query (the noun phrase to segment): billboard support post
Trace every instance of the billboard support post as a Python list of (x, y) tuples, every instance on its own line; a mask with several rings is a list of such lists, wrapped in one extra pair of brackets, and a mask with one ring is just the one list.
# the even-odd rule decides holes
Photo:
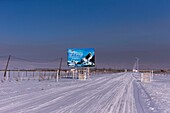
[[(57, 71), (57, 82), (58, 82), (59, 75)], [(58, 70), (57, 70), (58, 71)]]
[(90, 70), (88, 66), (87, 70), (88, 76), (88, 80), (90, 77)]
[(76, 78), (78, 78), (78, 71), (77, 67), (75, 68)]
[(75, 77), (75, 68), (74, 68), (70, 70), (70, 75), (71, 73), (73, 80)]

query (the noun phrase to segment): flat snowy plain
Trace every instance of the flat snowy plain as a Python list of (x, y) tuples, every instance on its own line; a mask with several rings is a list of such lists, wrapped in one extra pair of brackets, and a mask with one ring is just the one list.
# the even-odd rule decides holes
[(167, 86), (170, 86), (170, 79), (166, 79), (165, 77), (169, 78), (168, 74), (165, 76), (159, 75), (154, 78), (153, 82), (149, 83), (143, 83), (138, 80), (140, 75), (139, 73), (117, 73), (115, 74), (111, 74), (95, 75), (91, 76), (88, 80), (84, 81), (76, 79), (69, 79), (63, 78), (56, 82), (53, 80), (46, 80), (42, 81), (34, 80), (30, 80), (16, 81), (12, 80), (11, 82), (5, 81), (0, 83), (0, 113), (170, 113), (170, 88)]

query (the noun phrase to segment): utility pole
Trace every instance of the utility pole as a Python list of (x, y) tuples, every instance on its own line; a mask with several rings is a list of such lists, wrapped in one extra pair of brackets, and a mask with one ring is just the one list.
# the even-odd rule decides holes
[(62, 63), (62, 59), (61, 57), (60, 64), (58, 74), (60, 76), (61, 67)]
[(6, 73), (10, 59), (11, 55), (9, 55), (7, 62), (7, 63), (4, 74), (4, 79), (6, 77)]
[(136, 58), (136, 70), (139, 71), (139, 58), (138, 57), (134, 57)]

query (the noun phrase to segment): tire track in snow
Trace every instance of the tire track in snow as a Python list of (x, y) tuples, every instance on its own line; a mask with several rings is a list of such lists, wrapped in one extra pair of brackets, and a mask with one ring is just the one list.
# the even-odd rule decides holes
[[(106, 87), (104, 86), (101, 87), (102, 90), (103, 88), (102, 92), (99, 90), (92, 89), (94, 90), (92, 94), (91, 91), (85, 93), (88, 95), (84, 95), (84, 98), (80, 101), (77, 103), (70, 106), (65, 109), (64, 108), (64, 112), (68, 112), (68, 113), (72, 111), (70, 109), (77, 105), (79, 105), (77, 106), (81, 109), (73, 109), (72, 113), (83, 113), (83, 111), (88, 110), (85, 112), (92, 112), (94, 109), (96, 105), (95, 106), (96, 100), (97, 100), (103, 97), (106, 93), (107, 92), (109, 92), (111, 88), (116, 87), (119, 85), (121, 85), (117, 83), (113, 86)], [(55, 111), (59, 113), (62, 112), (62, 108), (60, 112), (60, 110), (58, 111), (59, 110)], [(108, 85), (110, 84), (109, 82), (111, 82), (113, 81), (110, 81), (109, 80)], [(88, 94), (91, 93), (91, 95)], [(98, 100), (97, 103), (99, 103)], [(107, 85), (106, 83), (105, 85)], [(90, 103), (92, 104), (89, 104)], [(90, 109), (91, 108), (93, 109)]]
[[(131, 108), (133, 108), (133, 106), (125, 101), (124, 100), (130, 101), (129, 100), (128, 96), (129, 97), (130, 95), (133, 99), (134, 100), (133, 96), (133, 92), (129, 93), (130, 92), (126, 92), (129, 91), (133, 91), (132, 88), (129, 87), (125, 87), (128, 85), (128, 80), (127, 83), (127, 84), (123, 84), (122, 87), (119, 87), (116, 93), (117, 93), (116, 97), (111, 100), (113, 101), (108, 102), (108, 103), (107, 107), (100, 113), (136, 113), (136, 110), (133, 110), (133, 109), (129, 111), (128, 109)], [(130, 83), (133, 81), (129, 80), (129, 84)], [(123, 90), (127, 90), (128, 91), (125, 91)], [(125, 83), (126, 81), (126, 80), (124, 81)], [(123, 106), (123, 107), (121, 106), (122, 104)], [(128, 90), (126, 89), (127, 88), (128, 88)], [(113, 94), (112, 96), (114, 96)]]
[[(39, 97), (44, 95), (45, 92), (45, 95), (48, 91), (49, 92), (51, 93), (55, 91), (56, 87), (54, 88), (53, 88), (43, 91), (43, 93), (40, 89), (38, 92), (33, 92), (28, 94), (24, 94), (12, 97), (8, 97), (10, 98), (0, 100), (0, 106), (3, 104), (7, 104), (5, 105), (12, 103), (16, 101), (18, 101), (22, 100), (26, 98), (29, 99), (33, 97), (35, 97), (35, 95), (39, 95)], [(64, 91), (63, 92), (66, 90), (67, 91), (71, 90), (69, 91), (73, 90), (76, 86), (78, 87), (83, 87), (87, 85), (91, 85), (88, 83), (84, 83), (86, 84), (81, 84), (78, 86), (76, 85), (78, 84), (64, 87), (61, 87), (62, 90), (60, 90), (60, 89), (59, 87), (59, 91)], [(99, 81), (102, 79), (100, 78), (95, 81)]]
[[(116, 77), (111, 75), (109, 76), (104, 76), (90, 80), (79, 82), (77, 83), (79, 84), (71, 84), (70, 86), (58, 87), (51, 88), (47, 90), (21, 95), (6, 99), (7, 100), (3, 99), (4, 103), (1, 101), (3, 104), (0, 104), (0, 112), (3, 113), (44, 113), (48, 112), (55, 113), (137, 113), (134, 101), (133, 88), (133, 78), (131, 74), (129, 73), (124, 73)], [(14, 105), (8, 103), (15, 101)], [(34, 96), (33, 99), (29, 97)]]
[[(93, 108), (94, 106), (97, 106), (95, 105), (93, 106), (94, 103), (93, 102), (91, 103), (91, 100), (100, 99), (100, 98), (97, 98), (97, 95), (96, 96), (94, 95), (93, 96), (85, 97), (84, 101), (82, 101), (83, 103), (79, 102), (79, 104), (76, 106), (77, 109), (71, 107), (74, 107), (75, 105), (72, 106), (65, 109), (58, 110), (54, 111), (54, 113), (64, 113), (64, 112), (67, 112), (67, 113), (80, 113), (81, 112), (81, 113), (84, 113), (83, 111), (85, 111), (85, 113), (89, 113), (90, 112), (90, 113), (93, 113), (93, 111), (95, 108)], [(109, 104), (107, 105), (107, 108), (105, 108), (105, 112), (102, 112), (97, 110), (98, 108), (96, 108), (96, 111), (94, 111), (94, 113), (96, 113), (96, 111), (97, 111), (97, 113), (100, 113), (101, 112), (101, 113), (108, 113), (108, 109), (107, 109), (109, 107), (109, 105), (111, 105), (111, 104)], [(116, 86), (115, 86), (115, 89), (117, 88), (118, 89), (120, 90), (121, 89), (121, 87), (118, 87), (120, 84)], [(93, 106), (93, 107), (89, 107), (93, 109), (89, 109), (87, 106)], [(110, 111), (111, 113), (115, 113), (114, 111)], [(104, 93), (106, 93), (106, 91), (103, 90)], [(108, 99), (106, 103), (108, 103), (109, 101)], [(113, 89), (109, 87), (109, 91), (110, 89)], [(80, 110), (77, 110), (78, 108), (80, 108)], [(92, 105), (89, 105), (90, 102)], [(113, 97), (113, 95), (110, 96)], [(114, 100), (116, 97), (114, 97)], [(129, 113), (132, 113), (132, 112), (129, 112)], [(118, 94), (120, 94), (120, 92)], [(119, 96), (122, 97), (122, 96)], [(86, 98), (88, 98), (86, 99)], [(87, 99), (89, 99), (87, 100)], [(72, 109), (74, 109), (72, 110)], [(114, 110), (116, 110), (114, 109)], [(112, 81), (113, 82), (113, 81)], [(114, 87), (114, 86), (113, 86)], [(114, 89), (114, 88), (113, 88)], [(122, 92), (122, 91), (121, 91)], [(95, 98), (96, 97), (96, 98)], [(85, 101), (86, 100), (86, 101)], [(112, 101), (113, 102), (113, 101)], [(85, 110), (86, 110), (86, 111)], [(53, 113), (53, 112), (52, 113)]]
[[(61, 103), (61, 105), (58, 106), (64, 106), (62, 104), (64, 101), (72, 101), (72, 100), (76, 100), (76, 96), (73, 96), (73, 95), (79, 94), (80, 97), (82, 97), (82, 99), (85, 98), (84, 92), (82, 90), (88, 90), (89, 92), (92, 91), (89, 89), (89, 86), (88, 87), (81, 88), (79, 91), (77, 91), (75, 90), (73, 91), (73, 94), (69, 94), (65, 96), (64, 100), (60, 100), (61, 102), (57, 102), (57, 103)], [(96, 87), (95, 87), (97, 85), (98, 86), (98, 84), (95, 84), (93, 83), (93, 86), (90, 87), (93, 90), (93, 89), (96, 89)], [(104, 83), (110, 80), (109, 79), (106, 79), (104, 82), (101, 83), (99, 83), (99, 85)], [(54, 104), (55, 107), (54, 107), (54, 110), (58, 107)], [(89, 93), (88, 92), (86, 92), (87, 95), (89, 95)], [(65, 105), (67, 108), (69, 105)], [(83, 93), (83, 95), (80, 96), (80, 94), (82, 94)], [(41, 110), (41, 111), (44, 111), (44, 109)], [(60, 109), (57, 109), (57, 111)], [(79, 99), (80, 101), (81, 99)], [(52, 106), (52, 105), (49, 105)], [(64, 109), (64, 108), (61, 108)], [(94, 86), (94, 87), (93, 87)], [(76, 102), (77, 103), (77, 102)]]
[[(7, 105), (4, 106), (0, 108), (1, 113), (3, 111), (7, 112), (6, 111), (6, 110), (8, 111), (12, 110), (11, 111), (20, 107), (22, 107), (23, 110), (23, 105), (27, 105), (26, 107), (29, 108), (32, 106), (35, 106), (35, 103), (40, 100), (40, 103), (42, 98), (43, 100), (46, 96), (47, 100), (50, 96), (51, 94), (51, 96), (55, 94), (59, 94), (58, 93), (58, 91), (54, 91), (50, 89), (50, 91), (52, 91), (54, 92), (46, 93), (44, 91), (45, 94), (38, 96), (35, 97), (30, 99), (30, 95), (28, 95), (29, 96), (29, 100), (26, 94), (26, 97), (25, 94), (23, 98), (26, 100), (22, 100), (19, 95), (17, 98), (16, 96), (15, 100), (12, 100), (11, 98), (8, 102)], [(60, 95), (58, 95), (58, 97), (62, 97), (60, 96), (66, 94), (75, 89), (75, 85), (71, 86), (67, 86), (65, 90), (63, 90), (61, 91), (65, 93), (61, 93)], [(81, 84), (77, 87), (76, 88), (77, 90), (82, 88), (83, 87), (88, 87), (92, 85), (92, 84), (95, 85), (94, 83), (89, 84), (90, 83), (84, 83), (86, 84)], [(99, 79), (95, 82), (97, 84), (101, 84), (103, 82), (107, 81), (107, 79), (104, 79), (103, 81)], [(8, 103), (11, 102), (11, 101), (11, 99), (13, 103), (13, 101), (16, 101), (18, 102), (16, 102), (11, 107)], [(21, 102), (20, 100), (18, 101), (18, 99), (21, 99)], [(28, 107), (28, 105), (31, 105), (31, 106)], [(55, 97), (56, 99), (57, 97), (57, 96)], [(41, 91), (40, 93), (42, 93)], [(65, 92), (66, 91), (68, 92)], [(33, 105), (32, 104), (33, 102)]]

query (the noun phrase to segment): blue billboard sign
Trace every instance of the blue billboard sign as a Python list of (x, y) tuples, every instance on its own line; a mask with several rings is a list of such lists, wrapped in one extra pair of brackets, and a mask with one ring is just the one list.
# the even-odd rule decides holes
[(67, 63), (69, 67), (94, 67), (95, 65), (95, 53), (94, 48), (84, 48), (80, 49), (76, 48), (71, 48), (67, 50), (68, 54), (68, 59)]

